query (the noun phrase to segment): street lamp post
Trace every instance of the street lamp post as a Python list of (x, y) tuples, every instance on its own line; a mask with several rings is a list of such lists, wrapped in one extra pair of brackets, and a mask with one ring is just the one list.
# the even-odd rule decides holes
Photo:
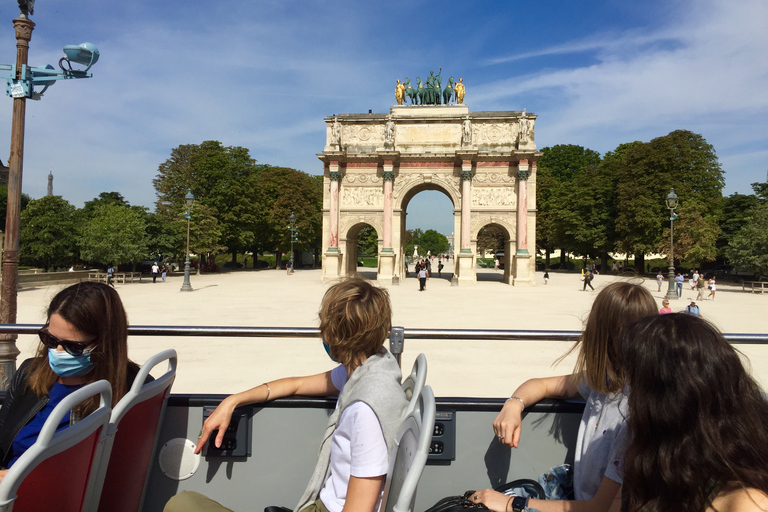
[(677, 215), (674, 211), (678, 204), (678, 197), (672, 188), (665, 201), (666, 205), (670, 212), (670, 240), (669, 263), (668, 275), (669, 285), (666, 297), (668, 299), (677, 299), (679, 298), (676, 292), (674, 257), (674, 221), (677, 217)]
[(290, 218), (290, 225), (289, 229), (291, 232), (291, 254), (290, 259), (291, 269), (291, 273), (293, 273), (295, 268), (294, 255), (294, 243), (298, 243), (298, 229), (296, 226), (296, 216), (292, 211)]
[(190, 282), (190, 251), (189, 247), (190, 237), (190, 221), (191, 217), (190, 212), (192, 205), (194, 201), (194, 197), (190, 190), (184, 197), (186, 208), (185, 217), (187, 220), (186, 256), (184, 274), (184, 280), (180, 291), (186, 291), (190, 292), (193, 291)]
[[(59, 62), (60, 70), (55, 70), (53, 66), (31, 67), (27, 65), (29, 45), (35, 24), (28, 18), (33, 12), (34, 1), (19, 1), (20, 16), (13, 20), (17, 42), (16, 64), (0, 64), (0, 80), (4, 79), (7, 83), (7, 94), (13, 98), (13, 105), (6, 218), (2, 267), (2, 285), (0, 289), (0, 324), (15, 324), (17, 316), (17, 293), (20, 235), (20, 210), (24, 148), (26, 99), (39, 100), (45, 91), (58, 80), (88, 78), (93, 75), (87, 71), (99, 59), (99, 51), (92, 43), (64, 46), (65, 56)], [(14, 374), (16, 357), (20, 353), (15, 344), (16, 334), (0, 334), (0, 390), (6, 390)], [(72, 62), (87, 66), (85, 70), (72, 69)], [(36, 86), (43, 87), (39, 92), (35, 91)]]

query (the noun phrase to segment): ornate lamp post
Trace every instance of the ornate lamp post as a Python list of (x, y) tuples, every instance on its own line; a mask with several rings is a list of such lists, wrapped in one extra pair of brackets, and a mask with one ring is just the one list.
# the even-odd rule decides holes
[[(24, 147), (26, 99), (39, 100), (45, 91), (58, 80), (89, 78), (93, 75), (87, 71), (99, 59), (99, 52), (95, 45), (89, 43), (65, 46), (63, 50), (66, 56), (59, 60), (60, 71), (51, 66), (33, 67), (27, 66), (29, 45), (35, 24), (28, 17), (33, 14), (34, 0), (19, 0), (20, 16), (13, 20), (17, 42), (16, 64), (0, 64), (0, 80), (4, 79), (7, 83), (7, 94), (13, 98), (13, 107), (9, 167), (8, 192), (2, 271), (2, 287), (0, 291), (0, 323), (15, 324), (17, 316), (17, 292), (20, 237), (20, 208)], [(5, 390), (15, 371), (16, 356), (20, 353), (15, 344), (16, 335), (3, 333), (0, 337), (0, 389)], [(72, 63), (87, 66), (84, 70), (72, 69)], [(35, 92), (35, 86), (43, 88)]]
[(290, 225), (289, 229), (291, 232), (291, 254), (290, 258), (291, 268), (291, 273), (293, 273), (295, 268), (294, 265), (294, 243), (298, 243), (298, 229), (296, 226), (296, 215), (292, 212), (290, 219)]
[(672, 188), (665, 200), (667, 208), (670, 210), (670, 241), (669, 264), (668, 276), (669, 284), (668, 290), (666, 296), (667, 299), (679, 299), (675, 290), (675, 278), (674, 255), (674, 248), (673, 244), (674, 240), (674, 221), (677, 217), (674, 211), (678, 205), (678, 197)]
[(190, 212), (192, 205), (194, 201), (194, 197), (190, 190), (184, 197), (186, 209), (185, 217), (187, 220), (187, 231), (186, 252), (186, 256), (184, 274), (184, 280), (180, 291), (186, 291), (190, 292), (193, 291), (190, 282), (190, 258), (189, 256), (190, 252), (189, 248), (190, 234), (190, 221), (191, 217)]

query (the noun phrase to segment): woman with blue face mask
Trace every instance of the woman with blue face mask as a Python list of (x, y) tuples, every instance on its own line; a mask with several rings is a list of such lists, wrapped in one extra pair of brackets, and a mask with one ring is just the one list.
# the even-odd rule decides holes
[[(0, 415), (0, 480), (6, 470), (35, 442), (45, 421), (58, 403), (65, 397), (82, 386), (103, 379), (109, 381), (113, 390), (113, 406), (123, 397), (132, 384), (139, 367), (127, 358), (127, 317), (118, 293), (112, 288), (101, 283), (83, 282), (64, 289), (54, 297), (48, 309), (46, 325), (38, 332), (40, 343), (36, 357), (24, 361), (17, 370), (6, 394)], [(59, 429), (64, 428), (86, 416), (98, 406), (98, 395), (83, 402), (63, 419)]]

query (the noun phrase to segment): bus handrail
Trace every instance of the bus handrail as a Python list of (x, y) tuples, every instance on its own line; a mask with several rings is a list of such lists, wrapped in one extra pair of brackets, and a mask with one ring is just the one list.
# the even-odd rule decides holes
[[(259, 327), (237, 326), (153, 326), (135, 325), (129, 327), (129, 335), (136, 336), (223, 337), (283, 338), (320, 338), (320, 332), (316, 327)], [(450, 329), (404, 328), (405, 338), (413, 340), (433, 340), (518, 341), (548, 341), (565, 342), (578, 340), (582, 331), (548, 330), (512, 330), (490, 329)], [(724, 333), (724, 337), (732, 344), (768, 344), (768, 334), (760, 333)], [(0, 333), (19, 334), (35, 334), (44, 326), (39, 324), (0, 324)]]

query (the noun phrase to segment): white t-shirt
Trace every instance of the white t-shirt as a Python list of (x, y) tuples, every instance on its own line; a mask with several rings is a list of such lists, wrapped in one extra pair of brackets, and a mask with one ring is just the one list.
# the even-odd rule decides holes
[[(345, 503), (349, 480), (351, 476), (363, 478), (386, 475), (389, 467), (388, 450), (380, 423), (373, 409), (364, 402), (354, 402), (342, 412), (331, 440), (330, 475), (319, 494), (319, 498), (330, 512), (341, 512)], [(348, 378), (345, 368), (340, 365), (332, 371), (331, 375), (333, 384), (340, 392), (343, 388)], [(383, 491), (383, 483), (374, 511), (379, 509)]]
[(583, 380), (578, 387), (578, 391), (587, 402), (581, 421), (577, 440), (574, 469), (574, 496), (576, 500), (589, 500), (594, 497), (604, 476), (619, 484), (623, 483), (623, 471), (621, 462), (626, 442), (626, 419), (628, 412), (627, 398), (622, 392), (606, 395), (591, 389)]

